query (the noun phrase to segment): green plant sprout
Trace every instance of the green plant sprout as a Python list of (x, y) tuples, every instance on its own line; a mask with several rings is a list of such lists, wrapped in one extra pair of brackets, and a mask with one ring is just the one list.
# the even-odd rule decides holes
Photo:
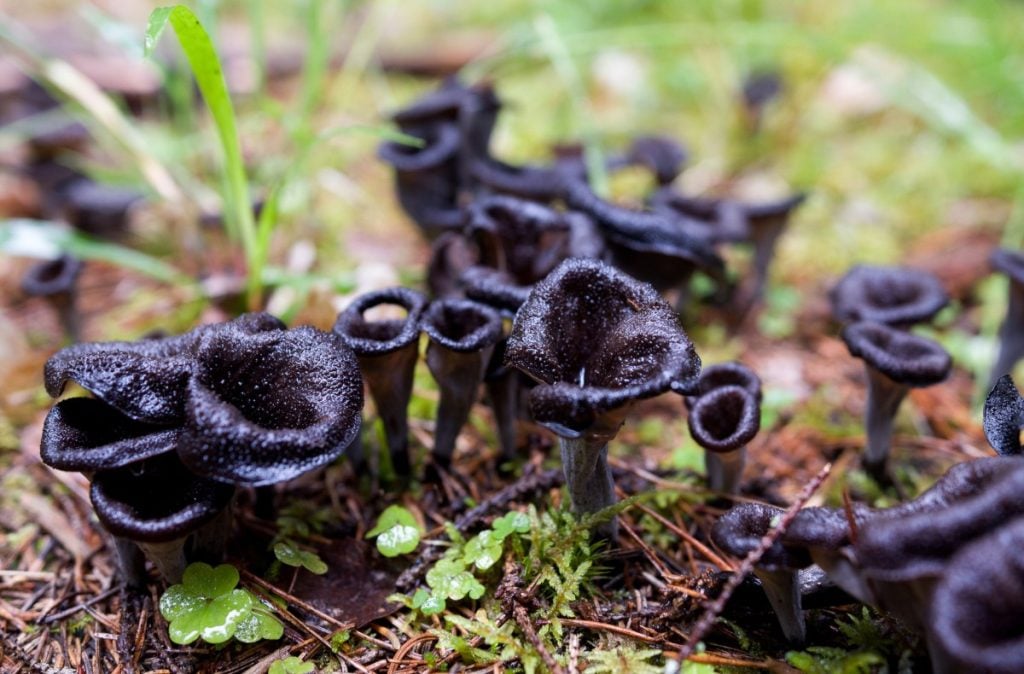
[(262, 639), (275, 640), (283, 636), (283, 625), (272, 614), (270, 609), (245, 589), (236, 587), (239, 581), (239, 573), (233, 565), (223, 564), (214, 568), (200, 561), (189, 565), (185, 571), (182, 583), (170, 586), (159, 600), (160, 613), (169, 623), (169, 636), (174, 643), (185, 645), (200, 639), (211, 644), (224, 643), (233, 638), (244, 643), (253, 643)]
[(292, 539), (285, 539), (276, 543), (273, 547), (273, 551), (277, 560), (286, 565), (294, 567), (302, 567), (314, 574), (321, 575), (327, 572), (328, 568), (327, 564), (314, 552), (303, 550)]
[(269, 667), (268, 674), (308, 674), (314, 671), (315, 667), (312, 662), (306, 662), (295, 656), (291, 656), (274, 661)]
[(278, 562), (293, 567), (304, 568), (314, 574), (321, 575), (327, 572), (328, 566), (316, 552), (304, 549), (299, 540), (309, 538), (312, 534), (322, 532), (324, 526), (330, 519), (331, 515), (329, 511), (311, 508), (306, 504), (297, 502), (282, 509), (281, 513), (277, 519), (278, 532), (271, 541), (270, 546)]
[(422, 535), (422, 531), (414, 516), (409, 510), (397, 505), (392, 505), (385, 509), (381, 514), (375, 527), (365, 534), (367, 538), (377, 537), (376, 545), (378, 550), (386, 557), (392, 557), (413, 552), (418, 546)]

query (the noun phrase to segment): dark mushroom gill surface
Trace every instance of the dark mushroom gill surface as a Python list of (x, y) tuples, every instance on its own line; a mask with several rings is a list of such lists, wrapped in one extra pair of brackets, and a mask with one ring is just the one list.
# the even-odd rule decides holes
[(729, 452), (742, 448), (755, 437), (760, 427), (760, 407), (757, 400), (746, 388), (731, 385), (718, 387), (699, 397), (689, 413), (688, 422), (690, 434), (702, 448), (715, 452)]
[(948, 375), (952, 365), (949, 354), (937, 343), (922, 337), (901, 331), (880, 323), (861, 322), (845, 326), (841, 335), (851, 354), (857, 357), (895, 382), (913, 387), (929, 386), (943, 381)]

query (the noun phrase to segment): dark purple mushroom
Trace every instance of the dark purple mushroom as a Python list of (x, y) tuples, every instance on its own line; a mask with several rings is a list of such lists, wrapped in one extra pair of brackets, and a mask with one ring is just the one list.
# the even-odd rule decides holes
[(879, 478), (885, 475), (894, 419), (899, 406), (911, 387), (927, 387), (943, 381), (951, 371), (950, 355), (936, 342), (878, 323), (860, 322), (846, 326), (841, 334), (851, 354), (863, 360), (868, 378), (868, 386), (865, 419), (867, 442), (864, 458), (864, 466)]
[(737, 494), (745, 462), (746, 446), (760, 429), (760, 405), (758, 399), (744, 387), (729, 385), (719, 387), (699, 396), (690, 410), (688, 421), (689, 431), (694, 440), (705, 450), (706, 470), (710, 489), (728, 494)]
[(1024, 400), (1018, 391), (1011, 376), (1007, 374), (1000, 377), (988, 395), (984, 404), (983, 421), (984, 432), (989, 443), (1001, 456), (1021, 455), (1020, 431), (1024, 424)]
[(1024, 252), (999, 248), (990, 255), (990, 263), (993, 269), (1006, 275), (1009, 280), (1007, 311), (999, 330), (999, 352), (990, 374), (990, 386), (994, 385), (996, 380), (1004, 374), (1009, 374), (1017, 362), (1024, 354)]
[(672, 183), (682, 171), (688, 159), (688, 154), (685, 148), (673, 139), (662, 136), (641, 136), (634, 139), (625, 153), (620, 156), (612, 158), (608, 163), (611, 170), (627, 166), (642, 166), (650, 172), (659, 186), (664, 186)]
[[(393, 468), (398, 475), (407, 477), (412, 473), (408, 447), (408, 405), (411, 397), (415, 367), (419, 353), (420, 320), (426, 305), (426, 298), (419, 292), (406, 288), (390, 288), (364, 294), (354, 300), (338, 317), (333, 330), (342, 337), (358, 358), (359, 366), (383, 426)], [(366, 311), (379, 306), (398, 306), (406, 311), (405, 317), (370, 320), (366, 318)]]
[(1024, 517), (1017, 518), (963, 547), (951, 559), (935, 588), (931, 604), (928, 628), (933, 671), (939, 674), (973, 671), (981, 671), (991, 674), (1014, 674), (1021, 671), (1024, 660), (1024, 632), (1020, 618), (1024, 611), (1024, 557), (1019, 553), (1024, 547)]
[(501, 316), (494, 309), (472, 301), (448, 299), (432, 302), (423, 316), (422, 327), (430, 339), (426, 354), (427, 364), (440, 389), (440, 400), (437, 414), (433, 455), (434, 462), (445, 468), (450, 466), (458, 435), (467, 420), (485, 373), (494, 346), (502, 336), (503, 328)]
[(704, 366), (702, 370), (697, 385), (697, 389), (694, 395), (683, 397), (688, 408), (692, 409), (698, 398), (718, 388), (725, 386), (738, 386), (748, 391), (759, 404), (762, 400), (761, 381), (754, 371), (740, 362), (732, 361)]
[(833, 316), (838, 322), (847, 323), (862, 321), (887, 324), (899, 328), (906, 328), (914, 324), (928, 321), (949, 303), (949, 298), (938, 279), (931, 273), (907, 267), (892, 267), (857, 265), (850, 269), (829, 292)]
[(746, 122), (749, 129), (755, 132), (761, 128), (765, 107), (779, 97), (783, 90), (783, 83), (780, 73), (773, 71), (755, 71), (746, 76), (742, 84), (740, 97)]
[(64, 217), (76, 229), (96, 236), (114, 238), (124, 235), (129, 228), (131, 209), (143, 199), (143, 195), (135, 190), (97, 183), (90, 180), (79, 180), (70, 184), (64, 192), (63, 205)]
[(67, 255), (63, 255), (55, 259), (38, 263), (31, 267), (21, 281), (21, 288), (26, 295), (44, 297), (57, 312), (65, 334), (73, 343), (80, 340), (80, 318), (76, 305), (78, 279), (84, 264), (76, 258)]
[(650, 283), (660, 290), (679, 288), (681, 305), (685, 302), (689, 282), (694, 272), (701, 271), (717, 283), (721, 291), (727, 287), (724, 263), (706, 239), (687, 230), (683, 220), (658, 213), (637, 211), (613, 204), (598, 197), (585, 182), (577, 180), (566, 180), (565, 199), (569, 206), (586, 214), (594, 220), (606, 238), (616, 266), (639, 279)]
[(305, 326), (289, 330), (250, 332), (230, 322), (204, 334), (196, 349), (194, 374), (187, 382), (184, 425), (177, 452), (184, 464), (199, 476), (235, 485), (262, 486), (286, 481), (336, 460), (358, 433), (363, 399), (363, 388), (356, 358), (340, 336)]
[(198, 477), (185, 468), (172, 452), (118, 468), (99, 472), (94, 476), (90, 490), (91, 501), (101, 523), (115, 538), (123, 579), (132, 586), (145, 586), (145, 578), (132, 543), (138, 546), (157, 567), (165, 580), (170, 583), (179, 583), (189, 559), (188, 538), (205, 526), (220, 527), (223, 523), (219, 517), (231, 503), (234, 487)]
[(744, 205), (731, 199), (719, 199), (686, 196), (668, 186), (655, 190), (650, 199), (650, 205), (653, 211), (687, 222), (692, 231), (698, 232), (700, 236), (713, 245), (725, 243), (736, 243), (749, 240), (751, 235), (750, 224)]
[[(801, 644), (806, 639), (806, 627), (802, 611), (802, 603), (798, 576), (799, 570), (809, 566), (811, 562), (808, 552), (800, 547), (788, 547), (778, 538), (761, 558), (754, 570), (755, 576), (759, 579), (779, 622), (786, 639), (795, 644)], [(712, 541), (725, 552), (737, 558), (744, 558), (753, 550), (760, 546), (762, 539), (776, 526), (784, 511), (780, 508), (756, 503), (746, 503), (733, 507), (715, 522), (711, 532)]]
[[(539, 382), (529, 397), (533, 418), (560, 436), (563, 466), (573, 508), (579, 514), (593, 513), (615, 502), (611, 473), (607, 464), (607, 443), (615, 436), (634, 402), (671, 390), (684, 394), (695, 389), (701, 362), (672, 309), (649, 284), (642, 283), (607, 265), (594, 260), (572, 259), (565, 261), (537, 285), (516, 316), (508, 343), (505, 362)], [(601, 529), (604, 535), (615, 536), (615, 522)]]

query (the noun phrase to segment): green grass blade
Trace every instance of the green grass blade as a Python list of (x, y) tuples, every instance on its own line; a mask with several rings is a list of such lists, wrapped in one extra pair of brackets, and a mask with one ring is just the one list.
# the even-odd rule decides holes
[(196, 15), (185, 5), (154, 9), (150, 16), (145, 37), (146, 52), (151, 53), (167, 24), (173, 28), (216, 126), (224, 157), (224, 189), (225, 213), (229, 234), (242, 245), (248, 268), (247, 294), (250, 308), (256, 309), (259, 303), (261, 270), (265, 262), (257, 245), (256, 225), (252, 210), (248, 183), (237, 130), (236, 117), (217, 51), (209, 35)]

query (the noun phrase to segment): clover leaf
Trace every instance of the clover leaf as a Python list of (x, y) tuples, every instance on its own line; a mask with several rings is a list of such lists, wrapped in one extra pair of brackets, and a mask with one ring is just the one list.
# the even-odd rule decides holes
[(437, 615), (442, 613), (446, 607), (446, 602), (444, 597), (428, 591), (420, 587), (414, 594), (411, 600), (411, 608), (418, 610), (424, 615)]
[(302, 550), (291, 539), (284, 539), (274, 545), (273, 550), (276, 558), (284, 564), (294, 567), (302, 567), (315, 574), (321, 575), (327, 572), (328, 566), (316, 553)]
[(182, 583), (170, 586), (161, 598), (159, 606), (161, 613), (169, 623), (169, 637), (177, 644), (189, 644), (200, 638), (209, 643), (224, 643), (237, 634), (242, 641), (255, 641), (261, 638), (280, 638), (284, 627), (245, 590), (235, 588), (239, 580), (238, 571), (231, 565), (223, 564), (215, 568), (202, 562), (189, 565), (183, 575)]
[(479, 599), (485, 592), (484, 586), (467, 570), (463, 559), (442, 558), (428, 572), (426, 576), (427, 584), (441, 597), (454, 600), (460, 600), (467, 596), (473, 599)]
[(381, 554), (387, 557), (394, 557), (400, 554), (407, 554), (413, 552), (419, 544), (422, 532), (414, 516), (409, 510), (397, 505), (392, 505), (382, 512), (376, 526), (366, 534), (366, 538), (377, 537), (376, 545)]
[(503, 539), (498, 537), (493, 530), (484, 530), (472, 538), (465, 547), (463, 555), (465, 562), (474, 564), (478, 570), (486, 570), (492, 567), (501, 557), (503, 546)]
[(295, 656), (290, 656), (283, 659), (274, 661), (268, 670), (268, 674), (307, 674), (314, 671), (314, 664), (310, 662), (305, 662)]
[(516, 511), (512, 511), (493, 521), (492, 527), (495, 537), (502, 542), (505, 538), (513, 533), (527, 533), (530, 529), (530, 517), (525, 513)]

